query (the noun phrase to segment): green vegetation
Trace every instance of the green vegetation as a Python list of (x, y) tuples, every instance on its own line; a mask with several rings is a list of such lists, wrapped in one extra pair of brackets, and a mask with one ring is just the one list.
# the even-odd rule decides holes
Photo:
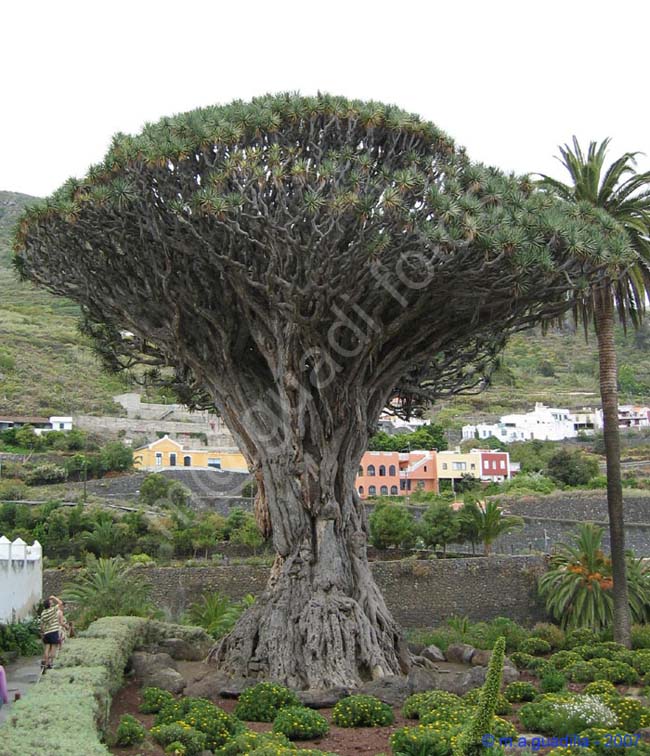
[(27, 619), (19, 622), (4, 624), (0, 624), (0, 664), (2, 664), (3, 652), (15, 652), (23, 656), (36, 655), (40, 653), (42, 649), (40, 638), (40, 629), (37, 619)]
[(127, 747), (140, 743), (145, 739), (146, 731), (144, 727), (134, 716), (126, 714), (122, 716), (115, 733), (115, 744), (121, 747)]
[(275, 717), (273, 725), (273, 732), (282, 734), (291, 740), (306, 740), (315, 739), (325, 736), (329, 730), (329, 723), (322, 715), (311, 709), (301, 706), (288, 706), (280, 709)]
[(418, 428), (413, 432), (406, 432), (394, 434), (388, 434), (382, 431), (378, 432), (369, 439), (368, 446), (369, 451), (395, 451), (399, 452), (409, 450), (419, 449), (443, 451), (447, 449), (447, 442), (444, 435), (444, 428), (440, 425), (429, 423)]
[(279, 710), (287, 706), (300, 706), (300, 702), (294, 693), (287, 688), (278, 684), (266, 682), (262, 682), (245, 690), (240, 696), (234, 712), (238, 718), (248, 721), (273, 722)]
[[(612, 563), (602, 550), (603, 529), (590, 523), (580, 526), (575, 545), (561, 544), (551, 559), (550, 569), (539, 579), (539, 593), (546, 603), (546, 610), (565, 628), (590, 628), (596, 631), (612, 626), (613, 615), (612, 580)], [(628, 588), (630, 608), (634, 622), (646, 622), (650, 616), (650, 568), (628, 552), (627, 558)]]
[(74, 605), (70, 615), (79, 628), (84, 628), (97, 619), (108, 616), (130, 616), (149, 617), (154, 616), (159, 612), (150, 600), (150, 586), (143, 581), (140, 573), (118, 556), (110, 559), (89, 559), (87, 566), (74, 581), (64, 587), (63, 598)]
[(386, 726), (392, 724), (394, 717), (391, 707), (372, 696), (359, 694), (346, 697), (337, 702), (332, 713), (332, 722), (339, 727), (365, 727)]
[(239, 602), (234, 602), (218, 592), (205, 592), (201, 599), (190, 606), (186, 615), (186, 619), (189, 624), (202, 627), (215, 639), (219, 639), (230, 631), (241, 614), (255, 602), (255, 598), (250, 594), (246, 596)]
[(374, 508), (369, 518), (370, 534), (369, 539), (374, 548), (385, 549), (391, 547), (410, 548), (415, 545), (417, 532), (415, 520), (411, 512), (402, 506), (387, 503), (378, 505)]

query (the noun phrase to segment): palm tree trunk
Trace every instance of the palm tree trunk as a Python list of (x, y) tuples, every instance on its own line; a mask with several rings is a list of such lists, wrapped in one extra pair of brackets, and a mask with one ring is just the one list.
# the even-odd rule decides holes
[(614, 337), (614, 310), (611, 287), (605, 286), (595, 292), (595, 316), (599, 355), (600, 387), (604, 426), (604, 439), (607, 473), (607, 494), (613, 581), (614, 639), (627, 647), (631, 647), (631, 623), (626, 573), (623, 499), (620, 460), (620, 441), (618, 423), (617, 364)]

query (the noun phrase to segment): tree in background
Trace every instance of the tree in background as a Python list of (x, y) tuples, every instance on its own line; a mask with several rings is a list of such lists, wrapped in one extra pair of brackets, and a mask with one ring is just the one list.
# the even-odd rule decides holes
[[(15, 237), (16, 264), (21, 275), (81, 304), (86, 329), (106, 363), (116, 369), (145, 367), (190, 405), (216, 407), (233, 434), (257, 480), (256, 516), (265, 534), (272, 534), (277, 557), (266, 592), (215, 648), (210, 658), (231, 674), (266, 676), (295, 687), (355, 686), (367, 675), (377, 678), (408, 669), (407, 646), (374, 581), (365, 554), (366, 522), (353, 482), (370, 432), (391, 400), (406, 417), (436, 398), (484, 386), (500, 349), (511, 332), (561, 314), (569, 305), (566, 294), (605, 263), (626, 264), (626, 240), (617, 244), (598, 213), (574, 219), (550, 196), (536, 191), (531, 183), (473, 163), (437, 127), (393, 107), (321, 95), (313, 98), (281, 95), (193, 111), (147, 125), (139, 136), (117, 135), (105, 159), (81, 180), (70, 180), (47, 201), (26, 210)], [(576, 243), (589, 249), (582, 259), (569, 255)]]
[[(552, 558), (549, 569), (539, 580), (538, 586), (540, 595), (545, 602), (547, 611), (565, 628), (571, 629), (585, 627), (598, 631), (613, 626), (613, 597), (612, 560), (605, 555), (602, 549), (603, 529), (590, 522), (580, 526), (575, 544), (560, 544)], [(635, 622), (646, 623), (650, 617), (650, 568), (628, 552), (626, 557), (629, 585), (630, 609)]]
[(484, 503), (476, 501), (476, 506), (465, 506), (460, 511), (459, 516), (470, 521), (465, 526), (468, 530), (475, 529), (477, 538), (484, 546), (484, 555), (490, 556), (492, 543), (501, 535), (523, 528), (524, 522), (521, 517), (505, 515), (498, 503), (492, 499)]
[(389, 434), (383, 431), (379, 431), (370, 438), (368, 444), (368, 449), (372, 451), (403, 451), (407, 449), (418, 449), (443, 451), (447, 449), (447, 442), (444, 435), (444, 430), (442, 426), (434, 424), (427, 424), (412, 432), (403, 432), (395, 434)]
[[(617, 362), (614, 335), (615, 313), (624, 324), (630, 322), (637, 328), (645, 309), (646, 298), (650, 292), (650, 172), (639, 173), (635, 170), (637, 153), (625, 153), (605, 169), (605, 162), (609, 140), (589, 143), (588, 153), (584, 154), (575, 136), (572, 146), (560, 147), (561, 162), (571, 177), (567, 184), (544, 175), (540, 183), (546, 190), (573, 206), (577, 218), (592, 214), (595, 208), (602, 213), (603, 222), (623, 229), (627, 237), (627, 246), (634, 251), (634, 260), (623, 269), (616, 265), (604, 267), (595, 282), (581, 286), (574, 314), (585, 324), (585, 334), (592, 318), (598, 342), (601, 399), (603, 412), (605, 451), (607, 466), (607, 492), (614, 587), (614, 639), (630, 648), (631, 642), (630, 615), (626, 573), (623, 501), (618, 420)], [(577, 259), (588, 253), (583, 244), (575, 243), (572, 250)], [(612, 247), (612, 254), (616, 256), (619, 250)]]
[(580, 451), (570, 451), (565, 448), (559, 448), (548, 461), (546, 472), (555, 481), (568, 486), (586, 485), (597, 475), (599, 470), (598, 461), (594, 458), (586, 455)]
[(441, 547), (445, 554), (447, 545), (457, 540), (460, 532), (460, 523), (456, 514), (449, 503), (441, 502), (434, 502), (427, 507), (419, 524), (418, 531), (425, 544), (431, 548)]
[(382, 549), (393, 547), (410, 548), (415, 545), (416, 537), (415, 521), (409, 510), (402, 506), (393, 504), (380, 504), (375, 506), (369, 518), (370, 534), (370, 542), (375, 548)]

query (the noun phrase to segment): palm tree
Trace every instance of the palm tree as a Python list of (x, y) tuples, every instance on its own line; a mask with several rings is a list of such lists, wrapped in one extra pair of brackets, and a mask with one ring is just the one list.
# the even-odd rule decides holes
[(476, 506), (465, 505), (460, 512), (460, 518), (470, 520), (479, 541), (483, 543), (485, 556), (489, 556), (492, 544), (499, 536), (522, 528), (524, 523), (521, 517), (507, 516), (496, 501), (491, 500), (484, 504), (480, 503)]
[[(612, 625), (613, 594), (612, 561), (602, 551), (603, 529), (591, 523), (585, 523), (580, 527), (575, 545), (560, 544), (551, 560), (550, 569), (539, 580), (539, 594), (545, 601), (547, 611), (566, 629), (589, 627), (597, 632)], [(650, 597), (650, 568), (628, 551), (626, 556), (629, 585), (631, 614), (636, 622), (647, 622)]]
[(620, 463), (620, 446), (618, 418), (617, 367), (614, 337), (615, 310), (624, 325), (630, 322), (637, 327), (644, 312), (646, 297), (650, 291), (650, 172), (636, 173), (636, 153), (625, 153), (605, 169), (604, 164), (610, 139), (599, 143), (591, 142), (585, 156), (575, 136), (572, 149), (568, 144), (560, 148), (560, 161), (570, 174), (571, 182), (567, 184), (542, 174), (541, 186), (567, 202), (576, 204), (577, 208), (586, 203), (607, 213), (626, 233), (631, 250), (635, 253), (635, 263), (622, 270), (614, 264), (603, 266), (599, 280), (588, 292), (581, 292), (573, 314), (584, 323), (586, 333), (588, 322), (593, 318), (599, 350), (600, 388), (604, 425), (604, 439), (607, 468), (607, 492), (613, 580), (614, 639), (628, 647), (631, 643), (630, 619), (625, 556), (623, 502)]

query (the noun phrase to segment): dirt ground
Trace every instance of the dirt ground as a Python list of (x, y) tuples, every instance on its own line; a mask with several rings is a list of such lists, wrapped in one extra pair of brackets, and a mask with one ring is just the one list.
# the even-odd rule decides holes
[[(327, 736), (318, 740), (304, 741), (294, 741), (298, 748), (313, 748), (346, 756), (390, 754), (389, 736), (397, 729), (414, 721), (405, 719), (395, 710), (395, 723), (388, 727), (360, 728), (342, 728), (331, 725), (332, 709), (322, 709), (318, 711), (330, 722), (330, 730)], [(141, 699), (139, 683), (132, 679), (114, 697), (111, 709), (109, 723), (109, 732), (113, 734), (123, 714), (132, 714), (148, 729), (153, 726), (155, 715), (146, 715), (139, 712)], [(164, 756), (164, 750), (148, 739), (141, 746), (125, 748), (112, 747), (110, 752), (116, 756)], [(205, 668), (202, 662), (179, 662), (179, 671), (187, 680), (198, 676)], [(217, 697), (212, 699), (214, 703), (229, 713), (233, 711), (237, 700)], [(272, 723), (246, 722), (249, 729), (261, 732), (271, 731)]]

